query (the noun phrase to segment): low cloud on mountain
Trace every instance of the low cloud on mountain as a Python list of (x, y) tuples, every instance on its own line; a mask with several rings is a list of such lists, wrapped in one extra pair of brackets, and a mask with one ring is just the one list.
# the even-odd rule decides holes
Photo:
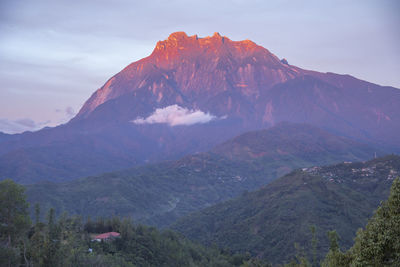
[(0, 132), (2, 132), (10, 134), (21, 133), (27, 131), (35, 131), (40, 129), (46, 126), (50, 123), (52, 123), (50, 121), (40, 122), (36, 122), (33, 120), (28, 118), (24, 118), (22, 119), (12, 120), (4, 119), (0, 119)]
[(138, 124), (148, 124), (163, 123), (171, 125), (169, 126), (186, 125), (191, 125), (199, 123), (207, 123), (213, 120), (218, 119), (224, 119), (225, 117), (219, 118), (209, 113), (206, 113), (200, 110), (191, 110), (180, 106), (176, 105), (171, 105), (163, 108), (159, 108), (154, 111), (151, 115), (146, 118), (138, 118), (132, 121), (133, 123)]

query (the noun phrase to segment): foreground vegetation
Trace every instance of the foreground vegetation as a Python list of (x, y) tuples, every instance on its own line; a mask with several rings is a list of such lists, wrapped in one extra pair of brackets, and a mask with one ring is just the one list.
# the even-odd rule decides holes
[(337, 243), (337, 239), (334, 233), (331, 239), (331, 245), (330, 250), (322, 263), (322, 267), (328, 267), (341, 266), (345, 267), (366, 266), (400, 266), (400, 180), (398, 177), (393, 183), (388, 200), (382, 203), (368, 223), (364, 229), (359, 229), (356, 236), (354, 245), (348, 250), (342, 253)]
[[(215, 247), (204, 247), (194, 243), (170, 231), (161, 232), (153, 228), (133, 224), (131, 220), (117, 218), (89, 220), (83, 223), (81, 217), (70, 217), (64, 214), (56, 220), (54, 210), (50, 209), (47, 215), (46, 223), (39, 221), (40, 209), (38, 205), (35, 206), (35, 222), (31, 223), (28, 213), (28, 205), (25, 199), (24, 188), (9, 180), (0, 181), (0, 266), (182, 266), (245, 266), (250, 267), (270, 265), (258, 259), (250, 258), (249, 254), (232, 254)], [(339, 248), (338, 236), (335, 231), (329, 231), (328, 235), (330, 243), (329, 251), (321, 262), (317, 259), (316, 250), (318, 243), (315, 233), (315, 227), (311, 227), (312, 238), (310, 242), (312, 246), (310, 257), (302, 250), (300, 246), (296, 245), (297, 253), (285, 267), (308, 267), (321, 266), (325, 267), (386, 266), (400, 266), (400, 179), (396, 178), (393, 182), (388, 200), (382, 203), (367, 224), (365, 228), (358, 230), (354, 245), (350, 249), (343, 251)], [(110, 241), (95, 242), (91, 240), (95, 234), (112, 231), (121, 232), (121, 237)]]
[[(28, 214), (23, 188), (10, 180), (0, 182), (1, 217), (0, 266), (107, 266), (239, 266), (249, 259), (248, 255), (232, 254), (214, 247), (206, 247), (193, 243), (171, 231), (159, 231), (154, 228), (140, 225), (134, 225), (131, 220), (118, 218), (90, 220), (83, 222), (80, 217), (63, 215), (56, 219), (53, 208), (48, 212), (46, 222), (39, 222), (40, 211), (39, 206), (35, 207), (36, 214), (35, 222), (31, 224)], [(93, 234), (114, 231), (121, 233), (121, 237), (111, 241), (101, 242), (91, 241)]]

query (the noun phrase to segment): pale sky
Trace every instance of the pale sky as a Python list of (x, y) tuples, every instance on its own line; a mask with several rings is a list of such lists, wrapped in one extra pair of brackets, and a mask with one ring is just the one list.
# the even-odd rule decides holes
[(198, 34), (201, 38), (217, 32), (234, 40), (250, 39), (266, 48), (280, 58), (286, 58), (290, 64), (307, 69), (353, 75), (358, 78), (382, 85), (388, 85), (400, 88), (400, 1), (394, 0), (323, 0), (276, 0), (272, 1), (260, 0), (185, 1), (179, 0), (152, 1), (118, 0), (109, 1), (23, 0), (1, 0), (0, 8), (0, 131), (11, 133), (37, 129), (48, 125), (53, 126), (68, 121), (79, 109), (87, 98), (109, 78), (130, 63), (149, 55), (158, 41), (166, 39), (171, 32), (184, 31), (189, 35)]

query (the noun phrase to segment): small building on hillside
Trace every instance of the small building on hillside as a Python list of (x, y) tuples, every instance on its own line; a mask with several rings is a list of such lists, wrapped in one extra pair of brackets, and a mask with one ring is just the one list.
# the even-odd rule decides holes
[(118, 238), (120, 237), (120, 233), (114, 232), (107, 232), (109, 233), (105, 233), (95, 236), (92, 240), (92, 241), (96, 241), (99, 242), (103, 240), (103, 241), (107, 241), (112, 240), (116, 238)]

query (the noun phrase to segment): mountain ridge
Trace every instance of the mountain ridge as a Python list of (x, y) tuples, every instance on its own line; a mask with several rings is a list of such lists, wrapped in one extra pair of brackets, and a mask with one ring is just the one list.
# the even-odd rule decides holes
[[(4, 137), (0, 147), (0, 179), (10, 178), (19, 181), (31, 176), (31, 182), (42, 180), (64, 181), (152, 162), (177, 159), (191, 153), (209, 151), (213, 146), (245, 132), (267, 128), (284, 121), (295, 123), (307, 123), (345, 137), (381, 148), (387, 152), (400, 153), (400, 116), (400, 90), (390, 87), (385, 87), (359, 80), (351, 76), (305, 70), (286, 63), (261, 46), (249, 41), (233, 41), (218, 34), (204, 38), (176, 33), (164, 41), (160, 41), (151, 55), (129, 65), (111, 78), (87, 100), (78, 114), (66, 124), (53, 128)], [(200, 115), (218, 119), (199, 120), (189, 125), (171, 125), (165, 118)], [(146, 120), (153, 116), (163, 116), (161, 120)], [(17, 156), (22, 154), (24, 161), (19, 161)]]

